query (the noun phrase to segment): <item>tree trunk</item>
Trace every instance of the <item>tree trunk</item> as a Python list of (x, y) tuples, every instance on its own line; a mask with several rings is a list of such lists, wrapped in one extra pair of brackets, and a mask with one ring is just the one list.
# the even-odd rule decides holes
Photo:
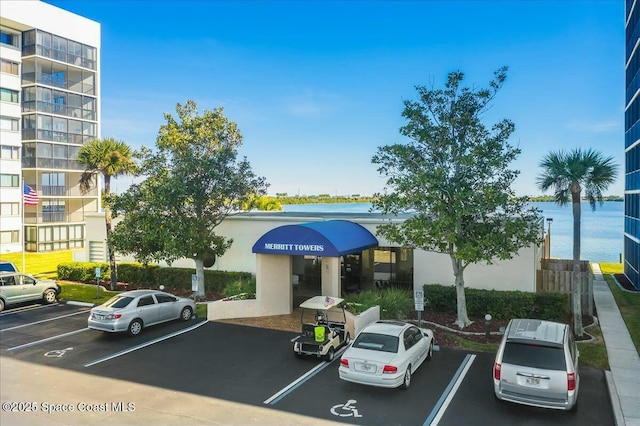
[(453, 255), (450, 255), (454, 271), (456, 292), (457, 296), (457, 319), (455, 324), (461, 329), (471, 324), (467, 314), (465, 291), (464, 290), (464, 279), (463, 275), (464, 269), (462, 266), (462, 261), (458, 259)]
[[(110, 288), (113, 292), (117, 290), (117, 269), (115, 257), (115, 253), (112, 249), (109, 243), (107, 241), (107, 248), (109, 260), (110, 268)], [(105, 211), (106, 233), (108, 239), (112, 229), (112, 220), (111, 213), (108, 207)]]
[(572, 295), (574, 323), (574, 332), (577, 337), (583, 337), (582, 314), (582, 287), (580, 269), (581, 228), (581, 218), (580, 191), (572, 191), (573, 225), (573, 262), (572, 285), (573, 290)]
[(198, 289), (196, 295), (199, 298), (205, 298), (205, 288), (204, 271), (203, 258), (197, 258), (193, 260), (195, 260), (196, 268), (196, 272), (198, 285)]

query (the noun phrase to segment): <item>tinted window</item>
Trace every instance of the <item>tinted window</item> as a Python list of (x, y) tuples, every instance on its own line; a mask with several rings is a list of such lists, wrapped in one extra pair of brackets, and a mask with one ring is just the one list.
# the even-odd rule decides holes
[(119, 308), (123, 308), (129, 305), (133, 299), (133, 297), (115, 296), (104, 304), (106, 307)]
[(138, 307), (143, 306), (152, 305), (155, 303), (151, 295), (147, 296), (145, 296), (140, 298), (137, 305)]
[(413, 327), (410, 329), (414, 336), (414, 338), (416, 343), (420, 341), (423, 337), (421, 330), (415, 327)]
[(399, 340), (397, 337), (386, 335), (371, 333), (361, 333), (353, 343), (353, 347), (388, 352), (397, 353), (398, 349)]
[(511, 342), (507, 342), (503, 354), (502, 362), (508, 364), (524, 366), (535, 368), (551, 370), (559, 370), (563, 371), (566, 369), (565, 358), (563, 348)]
[(33, 278), (29, 276), (23, 275), (22, 278), (22, 283), (26, 285), (31, 285), (35, 284), (36, 280)]
[(162, 303), (173, 302), (177, 299), (173, 297), (173, 296), (161, 294), (156, 294), (155, 296), (158, 303)]
[(415, 344), (415, 340), (413, 334), (410, 329), (406, 329), (403, 335), (404, 345), (404, 346), (407, 351), (409, 349)]

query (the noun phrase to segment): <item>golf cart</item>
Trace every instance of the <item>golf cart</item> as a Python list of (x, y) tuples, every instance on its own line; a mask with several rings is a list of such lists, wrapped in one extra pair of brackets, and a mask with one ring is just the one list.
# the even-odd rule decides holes
[(346, 316), (341, 298), (324, 296), (315, 296), (301, 303), (301, 320), (302, 330), (301, 335), (294, 339), (293, 350), (296, 356), (308, 355), (323, 357), (328, 362), (332, 361), (337, 350), (341, 347), (350, 344), (350, 335), (346, 328)]

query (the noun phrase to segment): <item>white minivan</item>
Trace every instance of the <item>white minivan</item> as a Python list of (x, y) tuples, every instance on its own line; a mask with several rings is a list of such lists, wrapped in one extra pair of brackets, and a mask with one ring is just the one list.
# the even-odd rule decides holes
[(579, 355), (571, 328), (566, 324), (535, 319), (512, 319), (508, 325), (496, 355), (493, 372), (494, 393), (497, 399), (532, 406), (564, 410), (576, 410), (579, 386), (578, 361)]

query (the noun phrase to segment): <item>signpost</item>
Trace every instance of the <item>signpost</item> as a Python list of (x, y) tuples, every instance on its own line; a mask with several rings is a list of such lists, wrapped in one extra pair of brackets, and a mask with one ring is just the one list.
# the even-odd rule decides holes
[(195, 302), (196, 298), (196, 294), (198, 289), (198, 285), (197, 274), (192, 274), (192, 290), (194, 294), (193, 297)]
[(101, 274), (101, 270), (100, 267), (96, 267), (95, 270), (96, 279), (97, 283), (97, 290), (96, 299), (99, 299), (99, 291), (100, 287), (99, 283)]
[(415, 310), (417, 311), (418, 319), (418, 326), (421, 327), (421, 322), (422, 312), (424, 309), (424, 291), (422, 290), (415, 290), (414, 293), (414, 298)]

